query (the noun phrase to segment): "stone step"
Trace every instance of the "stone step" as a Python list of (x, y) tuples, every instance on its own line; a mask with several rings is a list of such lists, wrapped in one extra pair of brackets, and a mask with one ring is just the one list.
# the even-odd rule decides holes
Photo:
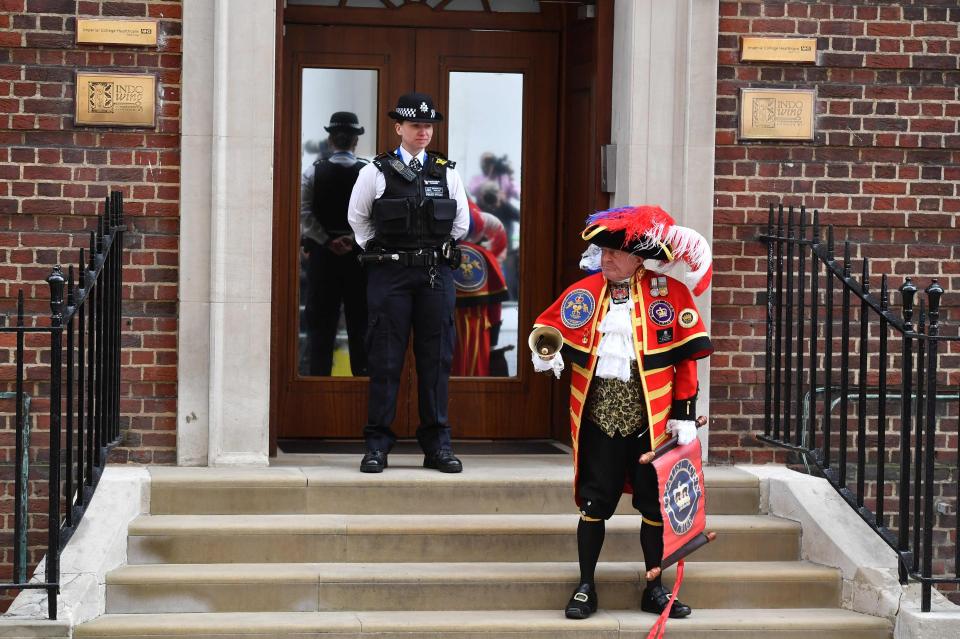
[[(517, 562), (576, 561), (576, 515), (317, 515), (154, 515), (141, 517), (130, 523), (127, 560), (132, 564), (158, 564), (284, 562), (429, 562), (458, 561)], [(761, 515), (708, 515), (707, 530), (717, 531), (719, 539), (696, 552), (696, 561), (785, 561), (799, 559), (800, 527), (797, 522)], [(642, 556), (639, 540), (641, 518), (637, 515), (620, 515), (608, 521), (602, 561), (639, 560)]]
[[(359, 458), (348, 455), (316, 455), (316, 467), (223, 468), (151, 467), (151, 514), (471, 514), (558, 514), (575, 512), (572, 496), (572, 461), (568, 455), (464, 456), (464, 473), (448, 475), (421, 468), (422, 456), (391, 455), (389, 468), (382, 474), (363, 474), (358, 471)], [(709, 466), (704, 469), (707, 488), (707, 511), (712, 514), (757, 514), (759, 507), (759, 480), (754, 476), (733, 467)], [(621, 502), (619, 512), (633, 512), (627, 495)]]
[[(173, 564), (124, 566), (106, 575), (106, 612), (111, 613), (221, 612), (300, 612), (357, 610), (498, 610), (553, 609), (565, 603), (580, 574), (576, 562), (530, 563), (476, 562), (472, 563), (316, 564)], [(837, 570), (803, 562), (688, 562), (680, 598), (695, 608), (753, 608), (832, 607), (839, 606), (841, 581)], [(640, 600), (642, 563), (600, 563), (596, 574), (601, 605), (607, 609), (637, 609)], [(665, 582), (672, 585), (675, 569), (668, 569)]]
[[(354, 639), (366, 637), (388, 639), (480, 639), (644, 639), (655, 618), (649, 614), (633, 611), (601, 610), (588, 620), (568, 621), (558, 609), (545, 610), (445, 611), (430, 612), (378, 611), (296, 613), (246, 613), (106, 615), (78, 627), (73, 634), (76, 639), (169, 639), (182, 638), (201, 639), (294, 637), (298, 639)], [(821, 609), (700, 609), (689, 618), (667, 622), (669, 639), (716, 639), (718, 634), (746, 639), (889, 639), (892, 630), (886, 620), (834, 608)]]

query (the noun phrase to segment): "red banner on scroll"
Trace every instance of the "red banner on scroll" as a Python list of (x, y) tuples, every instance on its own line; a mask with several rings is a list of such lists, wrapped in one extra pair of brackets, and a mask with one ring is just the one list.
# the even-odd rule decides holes
[(701, 445), (696, 438), (691, 444), (674, 447), (652, 461), (657, 473), (662, 515), (664, 524), (664, 558), (661, 565), (664, 569), (673, 564), (706, 542), (702, 534), (705, 528), (706, 499), (705, 486), (701, 460)]

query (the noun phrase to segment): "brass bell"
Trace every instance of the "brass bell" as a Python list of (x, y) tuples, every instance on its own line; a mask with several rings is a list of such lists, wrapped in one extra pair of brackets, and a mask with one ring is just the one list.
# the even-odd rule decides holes
[(542, 359), (549, 360), (562, 348), (563, 340), (561, 332), (556, 328), (549, 326), (538, 326), (530, 334), (528, 338), (528, 347)]

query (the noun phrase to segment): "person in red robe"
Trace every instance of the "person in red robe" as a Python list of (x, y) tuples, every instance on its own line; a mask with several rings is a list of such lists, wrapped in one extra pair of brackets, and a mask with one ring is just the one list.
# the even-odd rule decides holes
[[(651, 464), (639, 464), (639, 456), (665, 443), (672, 433), (683, 446), (696, 439), (695, 407), (698, 390), (696, 361), (711, 354), (713, 347), (692, 296), (706, 290), (711, 276), (710, 251), (704, 238), (694, 231), (677, 225), (659, 206), (639, 206), (602, 211), (590, 217), (581, 237), (600, 251), (599, 263), (584, 268), (599, 271), (571, 285), (536, 321), (530, 342), (537, 371), (553, 371), (558, 378), (568, 361), (572, 367), (570, 410), (575, 469), (575, 499), (581, 515), (577, 534), (581, 579), (565, 609), (567, 618), (588, 618), (599, 606), (594, 574), (604, 538), (605, 520), (612, 516), (623, 492), (633, 493), (633, 506), (642, 514), (641, 543), (647, 570), (660, 567), (663, 557), (663, 525), (656, 473)], [(671, 596), (658, 577), (649, 582), (640, 601), (642, 610), (659, 614), (670, 604)], [(663, 274), (665, 265), (686, 262), (693, 291), (679, 280)], [(673, 619), (690, 615), (691, 608), (675, 600), (669, 614)]]
[(491, 376), (491, 347), (496, 344), (501, 322), (502, 302), (509, 296), (497, 252), (505, 252), (506, 241), (503, 228), (495, 217), (481, 211), (471, 199), (469, 203), (470, 219), (467, 240), (459, 242), (462, 256), (460, 267), (454, 271), (453, 278), (456, 291), (455, 323), (456, 331), (456, 342), (451, 372), (455, 376)]

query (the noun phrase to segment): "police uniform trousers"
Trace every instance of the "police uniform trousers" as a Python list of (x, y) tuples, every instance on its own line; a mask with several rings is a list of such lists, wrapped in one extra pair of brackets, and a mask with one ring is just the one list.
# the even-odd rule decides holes
[(357, 261), (357, 252), (352, 251), (343, 255), (337, 255), (325, 247), (314, 244), (309, 254), (307, 266), (307, 296), (305, 305), (308, 339), (309, 373), (313, 376), (327, 376), (331, 374), (334, 348), (342, 304), (347, 330), (351, 371), (354, 376), (366, 375), (367, 360), (364, 342), (367, 322), (366, 278), (362, 267)]
[(633, 487), (632, 504), (649, 523), (662, 525), (657, 477), (653, 464), (639, 464), (638, 459), (644, 453), (650, 451), (650, 438), (646, 428), (626, 436), (616, 432), (612, 437), (603, 432), (599, 426), (584, 415), (579, 432), (577, 489), (580, 500), (580, 510), (584, 515), (596, 519), (608, 519), (614, 514), (623, 491), (626, 479)]
[[(368, 418), (364, 433), (368, 449), (389, 451), (397, 439), (390, 427), (395, 417), (399, 382), (411, 327), (418, 383), (419, 423), (416, 433), (419, 444), (425, 452), (430, 453), (451, 445), (447, 412), (448, 402), (448, 388), (455, 343), (454, 313), (455, 295), (452, 271), (447, 265), (427, 266), (404, 266), (391, 261), (367, 265), (368, 326), (367, 341), (369, 385)], [(434, 286), (429, 285), (431, 269), (434, 273)]]

